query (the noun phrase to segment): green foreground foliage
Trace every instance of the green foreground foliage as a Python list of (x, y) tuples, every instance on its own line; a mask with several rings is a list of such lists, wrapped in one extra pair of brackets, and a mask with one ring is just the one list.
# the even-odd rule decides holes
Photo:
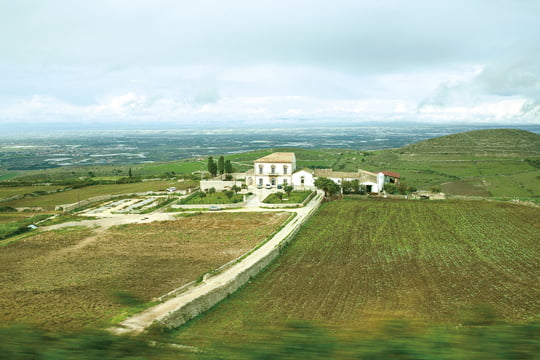
[(315, 325), (301, 322), (292, 322), (278, 332), (266, 332), (266, 342), (248, 342), (240, 346), (215, 345), (204, 349), (190, 348), (166, 343), (164, 336), (150, 339), (146, 337), (118, 337), (106, 332), (89, 330), (76, 333), (47, 333), (37, 329), (24, 327), (0, 328), (0, 359), (13, 360), (93, 360), (116, 359), (144, 360), (149, 359), (247, 359), (369, 359), (373, 360), (400, 359), (406, 360), (427, 359), (460, 359), (465, 360), (502, 359), (537, 359), (540, 352), (540, 322), (517, 325), (502, 324), (486, 327), (443, 328), (439, 327), (418, 327), (413, 323), (401, 321), (390, 321), (383, 324), (380, 331), (375, 334), (348, 334), (338, 337)]

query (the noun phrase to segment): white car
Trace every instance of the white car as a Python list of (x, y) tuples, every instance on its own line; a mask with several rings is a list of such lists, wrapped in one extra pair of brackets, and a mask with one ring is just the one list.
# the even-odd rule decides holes
[(271, 184), (266, 184), (265, 188), (266, 186), (266, 189), (271, 189), (272, 188)]

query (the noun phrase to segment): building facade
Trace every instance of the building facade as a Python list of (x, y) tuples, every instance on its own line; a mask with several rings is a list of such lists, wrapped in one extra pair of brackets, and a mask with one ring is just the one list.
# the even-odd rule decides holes
[(399, 179), (399, 174), (390, 172), (380, 172), (376, 173), (358, 169), (358, 172), (337, 172), (330, 169), (307, 169), (307, 168), (296, 170), (296, 158), (294, 153), (290, 152), (277, 152), (258, 159), (254, 161), (254, 168), (246, 174), (247, 184), (259, 187), (268, 187), (273, 188), (278, 186), (291, 185), (298, 189), (315, 189), (315, 179), (322, 177), (329, 178), (339, 185), (346, 181), (358, 180), (359, 184), (363, 186), (368, 193), (378, 193), (383, 191), (384, 184), (388, 182), (393, 182)]
[(254, 161), (253, 178), (253, 183), (258, 186), (268, 186), (275, 187), (279, 185), (283, 186), (292, 184), (292, 175), (296, 169), (296, 161), (295, 154), (291, 152), (276, 152), (256, 160)]

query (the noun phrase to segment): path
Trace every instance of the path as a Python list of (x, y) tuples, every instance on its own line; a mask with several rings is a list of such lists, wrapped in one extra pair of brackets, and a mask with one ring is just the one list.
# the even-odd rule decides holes
[[(174, 313), (184, 308), (191, 308), (186, 311), (187, 315), (182, 315), (180, 321), (184, 322), (208, 309), (221, 300), (216, 293), (223, 288), (226, 296), (229, 292), (229, 288), (241, 275), (245, 274), (251, 269), (258, 266), (264, 260), (292, 233), (296, 231), (320, 204), (323, 195), (319, 194), (304, 207), (296, 209), (286, 209), (296, 212), (297, 216), (285, 226), (271, 239), (244, 259), (216, 275), (206, 278), (202, 282), (179, 295), (160, 304), (146, 310), (124, 321), (117, 327), (110, 330), (117, 334), (134, 333), (141, 332), (156, 322), (161, 322), (174, 317)], [(193, 304), (203, 298), (205, 299), (198, 305)], [(242, 285), (235, 284), (233, 290)], [(248, 208), (243, 211), (254, 211)]]

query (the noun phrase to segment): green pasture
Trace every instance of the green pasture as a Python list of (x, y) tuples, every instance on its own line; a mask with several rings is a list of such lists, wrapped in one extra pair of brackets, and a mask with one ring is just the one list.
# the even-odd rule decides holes
[(191, 195), (190, 196), (179, 201), (179, 204), (189, 205), (208, 204), (226, 204), (242, 202), (243, 200), (243, 194), (234, 194), (230, 199), (226, 196), (224, 192), (206, 193), (204, 197), (201, 197), (198, 192)]
[[(429, 325), (443, 324), (451, 328), (476, 321), (486, 321), (490, 324), (496, 319), (514, 323), (526, 322), (538, 316), (538, 292), (536, 284), (539, 246), (538, 241), (540, 209), (505, 203), (477, 201), (444, 201), (382, 200), (344, 200), (327, 203), (308, 222), (275, 262), (243, 288), (205, 314), (177, 330), (176, 341), (186, 345), (203, 346), (211, 341), (229, 343), (268, 342), (268, 331), (282, 329), (290, 320), (315, 323), (337, 333), (348, 331), (372, 332), (386, 319), (406, 319)], [(481, 319), (484, 315), (470, 310), (480, 306), (490, 319)]]
[(267, 196), (263, 201), (263, 203), (276, 204), (298, 204), (303, 202), (312, 192), (310, 191), (292, 191), (289, 196), (285, 193), (283, 193), (283, 198), (280, 200), (278, 196), (274, 193)]
[(52, 185), (50, 186), (16, 186), (18, 187), (12, 186), (0, 186), (0, 200), (6, 198), (11, 197), (17, 195), (22, 195), (34, 193), (39, 192), (44, 192), (55, 191), (63, 188), (66, 186), (56, 186)]

